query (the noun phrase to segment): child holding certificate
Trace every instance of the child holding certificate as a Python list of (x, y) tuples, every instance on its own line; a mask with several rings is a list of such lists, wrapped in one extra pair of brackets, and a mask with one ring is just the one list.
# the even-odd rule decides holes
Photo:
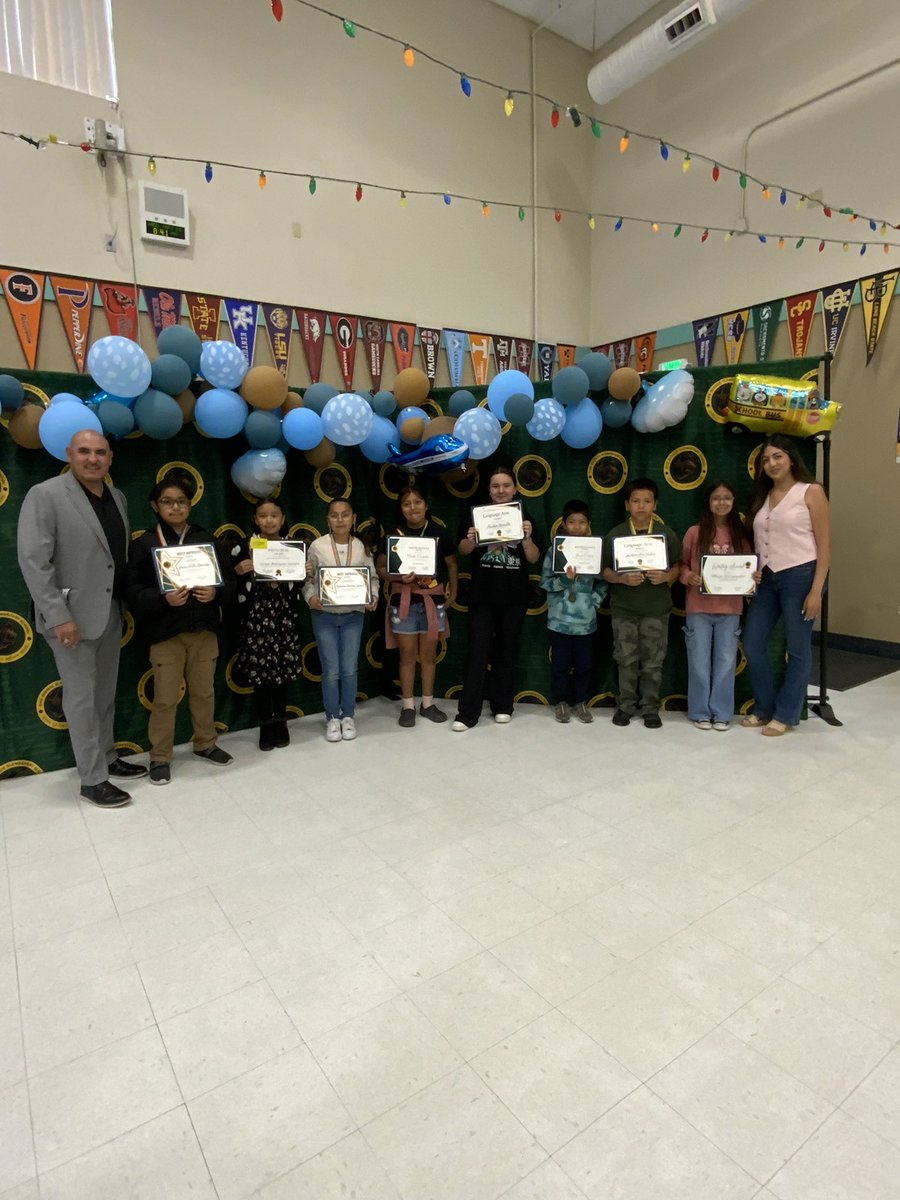
[[(161, 786), (170, 783), (176, 714), (182, 683), (186, 686), (192, 725), (194, 754), (222, 767), (232, 762), (232, 756), (218, 746), (214, 717), (214, 678), (218, 651), (217, 630), (220, 623), (220, 604), (234, 600), (237, 582), (224, 555), (225, 571), (221, 570), (212, 536), (201, 527), (188, 524), (196, 484), (187, 472), (172, 470), (153, 488), (148, 498), (158, 521), (132, 543), (126, 573), (126, 595), (137, 627), (150, 641), (150, 660), (153, 670), (153, 700), (148, 726), (150, 745), (149, 782)], [(192, 557), (189, 547), (198, 547)]]
[(307, 580), (303, 590), (311, 611), (312, 624), (322, 669), (322, 689), (327, 741), (353, 740), (357, 735), (354, 716), (357, 690), (358, 660), (365, 610), (373, 611), (378, 603), (374, 564), (370, 551), (359, 537), (354, 535), (355, 513), (346, 499), (334, 499), (329, 503), (326, 517), (329, 533), (311, 543), (307, 555)]
[[(288, 682), (301, 674), (301, 647), (296, 625), (297, 608), (303, 581), (291, 580), (277, 581), (256, 578), (250, 543), (243, 541), (235, 546), (235, 573), (240, 577), (238, 599), (243, 609), (243, 619), (236, 668), (254, 687), (259, 729), (259, 749), (265, 751), (288, 746), (290, 742), (286, 716)], [(274, 499), (262, 499), (255, 506), (251, 539), (284, 540), (287, 536), (284, 511)]]
[(641, 715), (646, 728), (659, 729), (662, 724), (659, 714), (659, 691), (667, 644), (669, 615), (671, 608), (671, 586), (679, 576), (681, 540), (655, 513), (659, 487), (649, 478), (638, 478), (625, 483), (624, 494), (627, 520), (610, 531), (604, 540), (602, 576), (609, 585), (615, 662), (618, 666), (619, 688), (613, 725), (628, 726), (633, 716)]
[(688, 666), (688, 717), (699, 730), (728, 730), (734, 711), (734, 678), (743, 602), (743, 594), (711, 594), (702, 592), (701, 567), (706, 556), (732, 556), (750, 553), (750, 541), (736, 506), (735, 489), (730, 483), (720, 480), (707, 487), (703, 495), (700, 522), (690, 527), (684, 536), (680, 577), (687, 590), (685, 632)]
[[(435, 661), (439, 640), (448, 635), (446, 610), (455, 598), (458, 573), (454, 546), (443, 528), (432, 521), (424, 495), (415, 484), (401, 490), (398, 500), (398, 522), (388, 534), (388, 551), (378, 556), (376, 563), (379, 579), (390, 579), (390, 600), (385, 625), (385, 644), (388, 649), (399, 648), (399, 673), (401, 689), (400, 727), (414, 727), (416, 717), (415, 703), (413, 698), (416, 662), (420, 664), (422, 696), (419, 712), (422, 717), (437, 723), (445, 722), (446, 714), (434, 704)], [(424, 574), (406, 568), (404, 557), (426, 548), (431, 559)]]
[[(594, 717), (587, 706), (594, 637), (596, 630), (596, 611), (607, 593), (607, 585), (599, 575), (579, 574), (571, 563), (566, 564), (563, 573), (554, 572), (554, 550), (552, 545), (544, 557), (541, 584), (548, 599), (547, 620), (551, 653), (551, 704), (555, 709), (555, 719), (561, 723), (569, 723), (572, 710), (580, 722), (591, 723)], [(566, 502), (562, 510), (561, 533), (568, 538), (589, 537), (591, 533), (588, 506), (581, 500), (574, 499)]]

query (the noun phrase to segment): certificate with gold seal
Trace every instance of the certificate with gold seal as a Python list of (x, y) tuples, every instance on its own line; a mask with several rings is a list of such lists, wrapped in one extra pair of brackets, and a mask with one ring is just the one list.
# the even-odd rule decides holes
[(360, 607), (368, 605), (370, 601), (370, 569), (365, 566), (321, 566), (318, 570), (317, 578), (319, 598), (324, 608), (344, 606)]
[(153, 546), (153, 558), (161, 593), (171, 592), (183, 587), (192, 588), (221, 585), (223, 580), (214, 545), (210, 543)]
[(472, 508), (472, 523), (476, 531), (478, 544), (484, 544), (506, 542), (520, 542), (524, 536), (522, 509), (519, 501), (506, 504), (476, 506)]
[(601, 574), (603, 538), (588, 536), (570, 536), (556, 535), (553, 540), (552, 572), (556, 574), (563, 574), (570, 565), (580, 575), (595, 576)]
[(618, 537), (613, 540), (614, 569), (618, 572), (646, 572), (650, 570), (667, 570), (669, 566), (665, 534), (639, 534), (637, 535)]
[(257, 539), (256, 544), (251, 543), (251, 557), (255, 575), (259, 580), (281, 582), (306, 581), (306, 547), (302, 541)]
[(758, 557), (752, 553), (743, 555), (703, 555), (700, 561), (701, 593), (710, 595), (741, 596), (753, 594), (756, 586), (753, 575), (758, 566)]

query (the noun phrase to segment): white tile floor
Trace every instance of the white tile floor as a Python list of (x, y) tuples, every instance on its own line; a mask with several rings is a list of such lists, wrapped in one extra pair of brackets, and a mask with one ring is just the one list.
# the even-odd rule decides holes
[(169, 788), (134, 784), (135, 806), (107, 813), (79, 803), (72, 772), (3, 783), (0, 876), (0, 1200), (521, 1200), (890, 1200), (900, 1192), (900, 673), (836, 697), (840, 731), (814, 719), (779, 741), (745, 730), (701, 733), (673, 714), (660, 732), (614, 729), (605, 710), (592, 727), (556, 725), (547, 709), (524, 707), (505, 728), (487, 722), (461, 736), (426, 723), (401, 732), (393, 704), (373, 700), (358, 713), (358, 741), (328, 746), (316, 717), (292, 725), (292, 748), (260, 755), (250, 732), (227, 737), (236, 765), (221, 771), (179, 750)]

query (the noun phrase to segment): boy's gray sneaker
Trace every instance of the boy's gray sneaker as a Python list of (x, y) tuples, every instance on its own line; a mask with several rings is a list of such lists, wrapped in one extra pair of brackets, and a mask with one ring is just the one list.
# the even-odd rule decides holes
[(568, 704), (565, 702), (559, 702), (555, 708), (555, 718), (558, 723), (569, 723), (570, 719), (570, 710)]
[(594, 722), (593, 715), (584, 703), (579, 703), (574, 708), (574, 714), (579, 721), (586, 724)]

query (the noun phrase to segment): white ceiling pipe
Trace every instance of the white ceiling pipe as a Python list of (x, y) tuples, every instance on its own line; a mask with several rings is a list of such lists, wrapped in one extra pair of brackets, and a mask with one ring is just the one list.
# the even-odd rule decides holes
[(666, 65), (685, 50), (713, 32), (717, 25), (725, 23), (753, 5), (758, 0), (685, 0), (632, 39), (595, 64), (587, 78), (588, 91), (596, 103), (603, 105)]

